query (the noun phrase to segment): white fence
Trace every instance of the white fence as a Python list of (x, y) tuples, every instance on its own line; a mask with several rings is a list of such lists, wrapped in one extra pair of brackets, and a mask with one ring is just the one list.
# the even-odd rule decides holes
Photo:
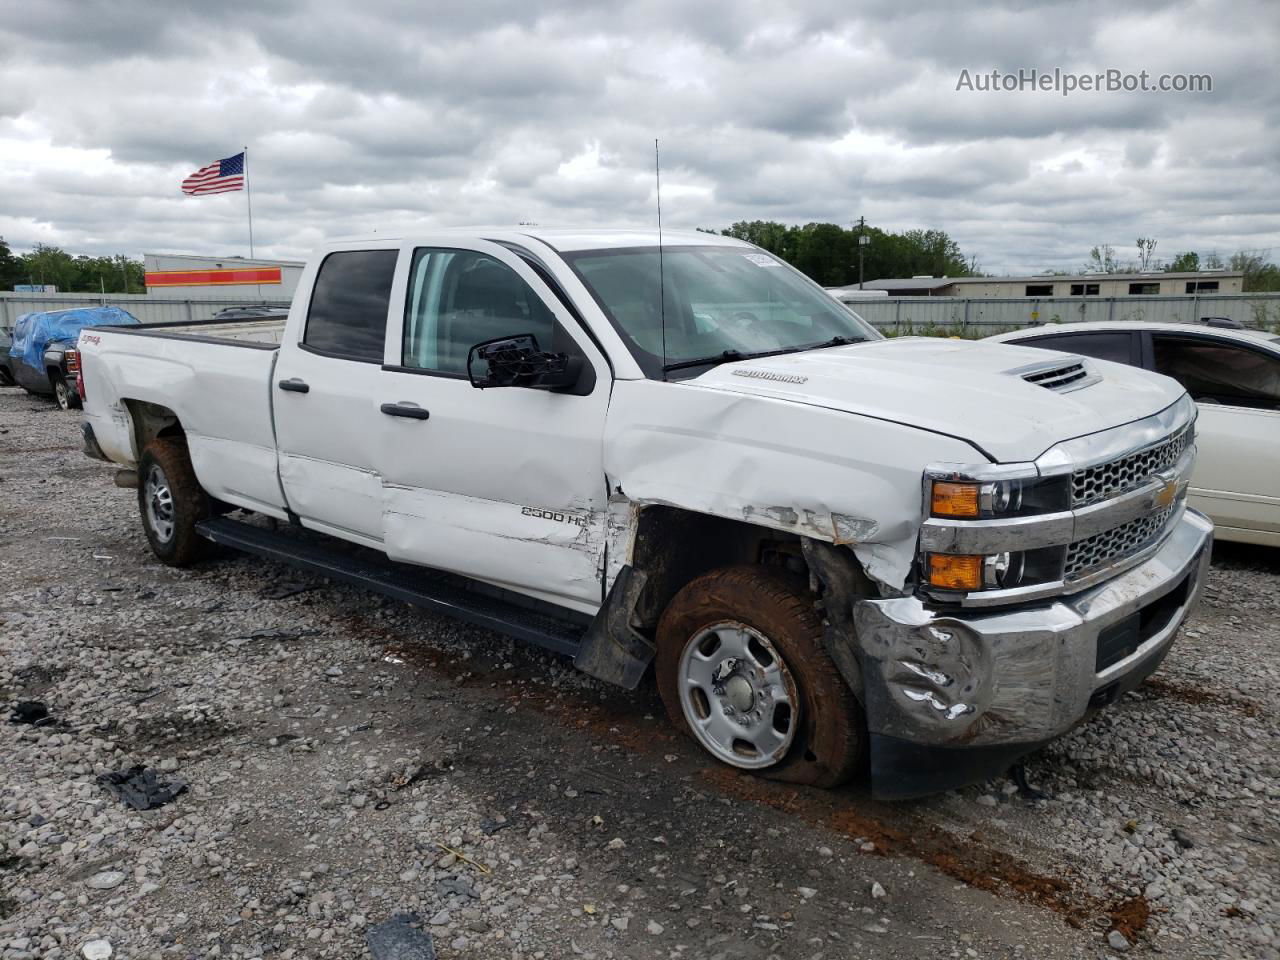
[(1168, 322), (1194, 322), (1204, 317), (1226, 317), (1246, 327), (1280, 332), (1280, 293), (1203, 296), (1136, 296), (1048, 298), (976, 298), (912, 297), (864, 299), (847, 304), (862, 317), (886, 333), (912, 334), (948, 332), (971, 336), (982, 336), (1040, 323), (1133, 320)]
[(157, 297), (145, 294), (118, 294), (62, 293), (52, 294), (0, 292), (0, 327), (12, 327), (20, 315), (28, 312), (60, 310), (78, 307), (105, 305), (117, 306), (130, 312), (143, 323), (180, 322), (209, 319), (216, 312), (229, 306), (254, 305), (264, 304), (274, 306), (289, 307), (289, 299), (220, 298), (211, 296), (183, 298), (171, 297)]

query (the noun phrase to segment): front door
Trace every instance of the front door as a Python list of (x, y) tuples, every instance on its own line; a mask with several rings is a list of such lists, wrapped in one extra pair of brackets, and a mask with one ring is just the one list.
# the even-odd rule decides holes
[[(387, 407), (378, 464), (383, 490), (383, 539), (389, 556), (463, 574), (585, 611), (594, 610), (601, 602), (607, 496), (601, 446), (611, 383), (607, 363), (546, 277), (503, 246), (444, 236), (403, 249), (391, 302), (400, 306), (388, 327), (387, 358), (374, 398), (376, 408)], [(584, 368), (577, 387), (557, 391), (519, 387), (476, 389), (467, 378), (467, 357), (471, 346), (487, 339), (532, 333), (542, 349), (579, 357)]]

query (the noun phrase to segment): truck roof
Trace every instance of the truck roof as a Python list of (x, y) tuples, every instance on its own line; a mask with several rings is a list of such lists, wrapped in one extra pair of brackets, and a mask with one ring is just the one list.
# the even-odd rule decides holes
[[(596, 249), (658, 246), (659, 234), (655, 228), (615, 228), (547, 227), (528, 225), (503, 225), (444, 228), (422, 230), (421, 235), (447, 235), (484, 238), (518, 243), (527, 238), (537, 239), (558, 251), (567, 252)], [(711, 245), (720, 246), (739, 246), (753, 250), (753, 245), (731, 237), (697, 231), (663, 229), (662, 241), (665, 246)], [(377, 235), (370, 237), (343, 237), (339, 242), (368, 241), (380, 242), (412, 240), (418, 231), (395, 237)]]

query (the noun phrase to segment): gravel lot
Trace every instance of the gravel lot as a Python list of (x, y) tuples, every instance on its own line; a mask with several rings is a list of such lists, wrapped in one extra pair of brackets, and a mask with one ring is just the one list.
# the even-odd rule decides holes
[[(910, 804), (875, 804), (859, 786), (828, 793), (761, 782), (715, 766), (667, 728), (651, 684), (627, 695), (577, 674), (565, 660), (363, 593), (230, 553), (184, 572), (154, 562), (139, 528), (133, 491), (112, 486), (112, 469), (79, 454), (79, 419), (15, 389), (0, 389), (0, 959), (78, 957), (87, 942), (108, 940), (116, 957), (364, 957), (368, 930), (396, 914), (415, 914), (442, 957), (830, 957), (1280, 957), (1277, 694), (1280, 683), (1280, 551), (1218, 548), (1205, 602), (1154, 681), (1028, 762), (1029, 779), (1051, 799), (1025, 802), (1005, 780)], [(137, 813), (106, 792), (96, 775), (140, 763), (187, 782), (187, 791), (162, 808)], [(44, 701), (53, 722), (39, 726), (7, 722), (15, 701)]]

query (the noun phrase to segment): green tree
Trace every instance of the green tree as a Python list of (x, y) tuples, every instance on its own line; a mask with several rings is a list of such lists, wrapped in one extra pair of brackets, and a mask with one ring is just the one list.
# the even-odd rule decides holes
[(1169, 264), (1165, 267), (1166, 272), (1194, 272), (1200, 270), (1200, 264), (1199, 255), (1193, 251), (1189, 251), (1180, 254)]
[[(783, 259), (825, 286), (841, 286), (858, 282), (858, 229), (831, 223), (809, 223), (801, 226), (759, 220), (740, 221), (721, 231), (723, 235), (751, 242)], [(869, 225), (864, 231), (870, 242), (863, 247), (864, 279), (869, 280), (925, 274), (943, 276), (970, 276), (976, 274), (976, 258), (967, 261), (958, 245), (945, 232), (938, 230), (911, 230), (897, 235)]]
[(1243, 292), (1269, 292), (1280, 291), (1280, 267), (1268, 261), (1264, 254), (1252, 253), (1241, 251), (1231, 256), (1228, 267), (1234, 271), (1241, 271), (1243, 275)]
[(1089, 255), (1089, 259), (1084, 268), (1085, 272), (1092, 273), (1102, 273), (1107, 274), (1121, 272), (1122, 266), (1116, 258), (1114, 248), (1107, 244), (1092, 247)]
[(12, 254), (10, 247), (4, 239), (0, 236), (0, 290), (12, 290), (13, 286), (24, 282), (22, 272), (22, 264), (20, 259)]
[(41, 244), (32, 251), (18, 258), (20, 283), (55, 284), (60, 292), (144, 293), (145, 289), (144, 267), (140, 261), (121, 256), (99, 257), (73, 256), (60, 248)]

